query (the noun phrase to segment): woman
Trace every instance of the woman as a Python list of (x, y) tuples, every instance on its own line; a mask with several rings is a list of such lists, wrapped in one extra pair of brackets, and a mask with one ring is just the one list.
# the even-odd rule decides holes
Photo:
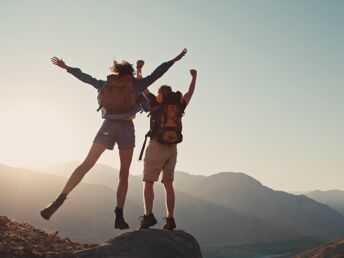
[[(114, 61), (112, 68), (112, 74), (108, 76), (106, 81), (96, 79), (87, 74), (83, 73), (80, 69), (67, 66), (63, 60), (56, 57), (51, 58), (52, 63), (66, 70), (80, 80), (91, 85), (97, 89), (100, 94), (99, 97), (105, 101), (101, 105), (102, 113), (104, 120), (103, 124), (97, 134), (87, 156), (83, 162), (75, 169), (58, 198), (41, 211), (41, 216), (48, 221), (52, 215), (63, 203), (68, 195), (80, 182), (85, 175), (94, 165), (105, 150), (108, 149), (112, 150), (115, 144), (118, 144), (120, 160), (120, 166), (119, 181), (117, 189), (117, 205), (115, 211), (116, 216), (114, 228), (119, 229), (126, 229), (130, 226), (125, 222), (123, 214), (123, 209), (128, 188), (128, 182), (129, 170), (135, 145), (135, 134), (133, 120), (135, 113), (141, 109), (142, 102), (140, 99), (141, 93), (163, 75), (176, 61), (178, 61), (186, 54), (187, 50), (185, 48), (179, 55), (170, 61), (164, 63), (155, 69), (151, 75), (143, 78), (135, 78), (132, 65), (125, 61), (119, 63)], [(119, 112), (112, 112), (106, 105), (102, 106), (107, 98), (105, 93), (110, 86), (115, 88), (122, 87), (132, 87), (136, 101), (133, 107)]]

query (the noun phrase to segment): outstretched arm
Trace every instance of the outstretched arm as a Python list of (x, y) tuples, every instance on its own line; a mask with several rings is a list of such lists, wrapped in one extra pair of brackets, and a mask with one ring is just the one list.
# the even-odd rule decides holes
[(100, 80), (96, 79), (91, 76), (87, 74), (82, 72), (79, 68), (75, 68), (67, 66), (63, 60), (56, 57), (52, 57), (51, 60), (53, 64), (58, 66), (70, 73), (83, 82), (89, 84), (93, 86), (97, 89), (100, 90), (103, 86), (105, 82), (105, 81)]
[(183, 50), (180, 54), (170, 61), (164, 63), (159, 66), (154, 70), (152, 74), (148, 76), (137, 81), (137, 89), (140, 93), (141, 92), (152, 84), (158, 79), (165, 73), (166, 73), (169, 68), (176, 62), (180, 60), (187, 52), (187, 49), (183, 49)]
[(192, 77), (192, 80), (190, 84), (188, 92), (184, 95), (184, 98), (187, 104), (189, 103), (191, 99), (194, 92), (196, 82), (197, 74), (197, 70), (193, 69), (192, 70), (191, 68), (190, 73)]

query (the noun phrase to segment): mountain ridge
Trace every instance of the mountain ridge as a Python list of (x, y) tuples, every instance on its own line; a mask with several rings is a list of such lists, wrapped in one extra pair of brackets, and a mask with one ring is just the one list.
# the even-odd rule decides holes
[[(266, 243), (276, 240), (285, 241), (302, 237), (320, 237), (326, 241), (335, 239), (344, 235), (344, 217), (327, 206), (319, 203), (305, 196), (299, 196), (271, 189), (252, 177), (240, 172), (222, 172), (208, 177), (204, 176), (195, 176), (185, 173), (176, 172), (175, 178), (176, 198), (176, 208), (175, 215), (178, 227), (186, 230), (196, 237), (202, 246), (220, 246)], [(87, 183), (81, 183), (71, 194), (65, 203), (49, 222), (43, 221), (39, 216), (39, 210), (49, 202), (53, 196), (57, 196), (66, 182), (66, 178), (49, 174), (27, 170), (0, 166), (0, 213), (26, 221), (49, 230), (60, 229), (61, 235), (70, 236), (74, 240), (84, 242), (101, 242), (111, 237), (114, 231), (112, 227), (114, 215), (113, 211), (115, 204), (115, 189), (106, 186)], [(138, 225), (137, 217), (143, 213), (142, 194), (142, 180), (141, 176), (130, 175), (129, 191), (125, 208), (125, 215), (132, 228)], [(159, 218), (165, 213), (164, 200), (164, 190), (161, 184), (157, 183), (155, 188), (156, 196), (154, 206), (155, 215)], [(326, 227), (329, 220), (333, 221), (333, 225)], [(207, 226), (211, 226), (212, 234), (210, 235)], [(13, 200), (9, 200), (4, 196), (12, 196)], [(116, 180), (110, 184), (116, 185)]]

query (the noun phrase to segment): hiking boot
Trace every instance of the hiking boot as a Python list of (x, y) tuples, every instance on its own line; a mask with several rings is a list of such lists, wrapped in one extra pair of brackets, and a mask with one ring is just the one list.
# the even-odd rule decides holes
[(124, 230), (125, 229), (129, 229), (129, 226), (127, 222), (126, 223), (123, 217), (117, 217), (117, 215), (115, 220), (114, 227), (116, 229)]
[(166, 217), (165, 220), (165, 222), (162, 228), (164, 229), (171, 230), (175, 229), (176, 227), (175, 221), (173, 217), (169, 218)]
[(140, 217), (139, 216), (140, 223), (140, 227), (139, 225), (138, 230), (143, 229), (148, 229), (148, 228), (157, 224), (157, 220), (155, 218), (153, 213), (149, 214), (151, 215), (144, 215)]
[(125, 222), (123, 215), (123, 208), (120, 208), (116, 207), (115, 212), (116, 216), (114, 226), (115, 229), (121, 229), (119, 230), (128, 229), (129, 227), (129, 226), (127, 222)]
[(50, 218), (56, 211), (64, 202), (65, 201), (67, 196), (66, 195), (66, 194), (61, 193), (56, 200), (50, 204), (45, 208), (42, 210), (41, 210), (40, 214), (45, 220), (49, 220)]

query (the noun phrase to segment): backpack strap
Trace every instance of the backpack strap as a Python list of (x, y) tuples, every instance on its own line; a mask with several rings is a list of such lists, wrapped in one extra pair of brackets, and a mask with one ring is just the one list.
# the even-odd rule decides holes
[(137, 160), (141, 161), (143, 156), (144, 151), (146, 144), (148, 136), (149, 138), (150, 132), (151, 131), (147, 132), (146, 136), (145, 134), (145, 139), (142, 147), (140, 153), (139, 159)]

